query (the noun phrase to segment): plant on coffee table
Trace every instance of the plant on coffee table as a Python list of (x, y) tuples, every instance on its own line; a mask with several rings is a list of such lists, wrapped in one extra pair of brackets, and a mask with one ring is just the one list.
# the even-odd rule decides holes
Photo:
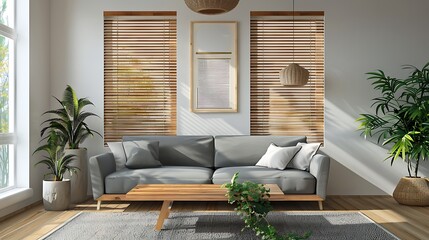
[(270, 189), (265, 188), (263, 184), (259, 184), (248, 181), (239, 184), (237, 181), (239, 173), (235, 173), (230, 182), (221, 186), (227, 189), (227, 193), (228, 203), (236, 205), (235, 211), (239, 214), (244, 221), (245, 225), (243, 229), (248, 228), (254, 231), (256, 235), (261, 237), (264, 240), (294, 240), (307, 239), (310, 235), (310, 233), (306, 233), (302, 236), (294, 233), (289, 233), (285, 235), (280, 235), (277, 231), (274, 226), (270, 225), (266, 218), (267, 214), (273, 209), (269, 201), (270, 193)]

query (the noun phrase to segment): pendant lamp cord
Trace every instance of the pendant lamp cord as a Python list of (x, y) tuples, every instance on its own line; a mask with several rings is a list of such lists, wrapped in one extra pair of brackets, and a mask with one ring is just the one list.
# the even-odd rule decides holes
[(292, 48), (293, 52), (293, 56), (292, 63), (294, 63), (294, 54), (295, 46), (294, 48), (295, 38), (294, 34), (295, 32), (295, 6), (294, 1), (296, 0), (293, 0), (293, 20), (292, 24), (293, 22), (292, 29), (292, 42), (293, 40), (292, 44), (293, 50)]

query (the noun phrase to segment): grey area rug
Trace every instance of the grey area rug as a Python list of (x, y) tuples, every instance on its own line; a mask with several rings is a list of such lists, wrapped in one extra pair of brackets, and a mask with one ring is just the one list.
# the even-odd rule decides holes
[[(107, 213), (87, 212), (81, 213), (55, 230), (43, 239), (67, 240), (72, 239), (84, 240), (89, 239), (122, 239), (126, 240), (141, 239), (160, 239), (201, 240), (222, 239), (226, 240), (241, 239), (259, 239), (251, 230), (241, 231), (244, 222), (233, 212), (176, 212), (172, 211), (164, 223), (163, 231), (157, 232), (154, 228), (159, 212), (137, 212)], [(398, 239), (361, 213), (357, 212), (270, 212), (268, 216), (269, 221), (282, 233), (293, 232), (301, 234), (307, 231), (313, 232), (310, 239), (348, 239), (372, 239), (386, 240), (391, 239)]]

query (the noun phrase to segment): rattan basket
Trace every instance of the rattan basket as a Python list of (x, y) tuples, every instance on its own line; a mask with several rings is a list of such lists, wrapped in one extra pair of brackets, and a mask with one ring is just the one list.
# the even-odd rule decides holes
[(228, 12), (236, 7), (239, 2), (239, 0), (185, 0), (186, 5), (193, 11), (198, 13), (210, 15), (219, 14)]
[(396, 187), (393, 193), (393, 197), (398, 203), (406, 205), (421, 206), (429, 206), (429, 178), (417, 178), (403, 177), (399, 182)]

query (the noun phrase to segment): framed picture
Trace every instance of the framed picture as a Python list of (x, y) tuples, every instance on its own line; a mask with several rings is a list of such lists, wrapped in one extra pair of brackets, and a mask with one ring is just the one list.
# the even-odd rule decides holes
[(191, 111), (196, 112), (237, 112), (237, 22), (209, 22), (205, 21), (203, 22), (191, 22)]

